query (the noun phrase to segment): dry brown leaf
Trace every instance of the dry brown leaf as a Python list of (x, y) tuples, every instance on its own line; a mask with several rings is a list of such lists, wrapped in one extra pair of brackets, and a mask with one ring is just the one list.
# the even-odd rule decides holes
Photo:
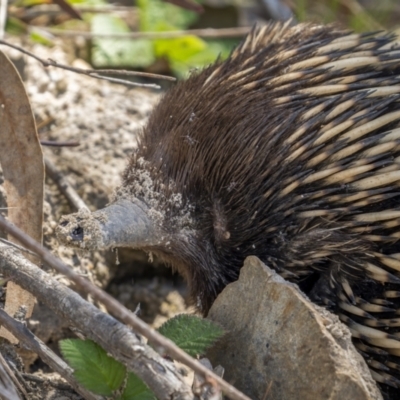
[[(8, 217), (11, 222), (23, 230), (38, 242), (42, 243), (43, 204), (44, 182), (44, 167), (43, 156), (36, 129), (35, 121), (27, 94), (18, 72), (10, 60), (0, 51), (0, 161), (4, 176), (4, 185), (7, 195)], [(8, 314), (12, 316), (21, 311), (20, 307), (25, 306), (27, 319), (31, 315), (35, 299), (32, 295), (13, 283), (8, 282), (5, 309)], [(0, 335), (14, 343), (18, 342), (16, 338), (1, 327)], [(8, 238), (13, 242), (18, 243), (14, 238)], [(37, 263), (37, 257), (30, 260)]]

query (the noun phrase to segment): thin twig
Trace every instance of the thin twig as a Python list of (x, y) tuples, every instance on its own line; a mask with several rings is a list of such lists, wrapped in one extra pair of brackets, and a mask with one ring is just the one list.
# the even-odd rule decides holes
[(0, 363), (0, 399), (3, 400), (21, 400), (21, 398), (12, 383), (4, 369), (2, 365)]
[(124, 84), (132, 86), (136, 86), (143, 87), (160, 89), (161, 88), (159, 85), (153, 84), (141, 84), (132, 82), (128, 83), (126, 82), (130, 82), (122, 79), (121, 79), (103, 76), (100, 75), (96, 73), (90, 73), (89, 76), (96, 78), (100, 80), (105, 80), (111, 82), (120, 84)]
[(191, 35), (206, 38), (239, 38), (247, 34), (251, 28), (249, 27), (226, 28), (218, 29), (211, 28), (160, 32), (134, 32), (115, 34), (84, 32), (41, 27), (45, 31), (57, 36), (66, 37), (81, 37), (90, 39), (97, 38), (132, 39), (168, 39)]
[(19, 46), (15, 45), (3, 40), (0, 40), (0, 44), (13, 48), (24, 54), (33, 58), (40, 62), (45, 68), (50, 66), (55, 67), (80, 74), (92, 77), (98, 79), (108, 80), (112, 82), (122, 83), (126, 85), (159, 89), (161, 86), (154, 84), (143, 84), (114, 78), (98, 75), (101, 74), (111, 73), (115, 75), (120, 75), (136, 77), (138, 76), (155, 79), (162, 79), (171, 81), (175, 81), (176, 79), (172, 77), (156, 74), (123, 70), (98, 70), (77, 68), (58, 63), (55, 61), (50, 59), (46, 60), (41, 58)]
[(75, 8), (82, 12), (99, 13), (104, 13), (125, 12), (137, 12), (139, 8), (132, 6), (124, 6), (112, 4), (104, 5), (94, 5), (92, 6), (78, 3), (73, 5)]
[(45, 161), (46, 173), (53, 181), (57, 186), (62, 193), (66, 198), (70, 204), (78, 210), (83, 209), (89, 209), (85, 203), (72, 186), (68, 182), (67, 180), (57, 168), (49, 159), (45, 158), (44, 161)]
[(67, 2), (64, 0), (52, 0), (53, 2), (54, 3), (58, 5), (62, 10), (68, 14), (73, 18), (80, 19), (78, 20), (83, 20), (83, 19), (79, 11), (78, 11)]
[(19, 242), (40, 256), (43, 262), (53, 268), (58, 272), (66, 276), (77, 285), (80, 290), (91, 295), (96, 300), (104, 304), (108, 310), (112, 314), (121, 321), (130, 326), (138, 333), (146, 337), (152, 343), (162, 349), (174, 359), (184, 364), (206, 378), (215, 381), (226, 395), (233, 400), (250, 400), (248, 397), (191, 357), (177, 346), (170, 340), (160, 334), (149, 326), (111, 296), (82, 277), (77, 274), (68, 266), (50, 252), (18, 228), (14, 226), (0, 216), (0, 228), (19, 240)]
[(125, 70), (103, 69), (97, 69), (92, 71), (95, 74), (114, 74), (124, 76), (134, 76), (150, 78), (157, 79), (163, 79), (169, 81), (175, 82), (176, 80), (177, 79), (171, 76), (161, 75), (144, 72), (134, 71)]
[(49, 117), (44, 120), (41, 120), (43, 121), (37, 123), (37, 130), (41, 130), (42, 129), (56, 120), (55, 119), (54, 117)]
[(272, 387), (273, 381), (270, 381), (266, 389), (265, 393), (263, 397), (263, 400), (267, 400), (269, 393)]
[(80, 142), (76, 141), (58, 141), (44, 140), (40, 140), (40, 142), (42, 146), (57, 147), (76, 147), (80, 145)]
[(36, 253), (33, 252), (17, 244), (7, 240), (3, 238), (0, 238), (0, 242), (4, 242), (3, 243), (15, 248), (19, 250), (19, 251), (26, 252), (29, 254), (34, 256), (37, 257)]
[[(20, 19), (27, 20), (31, 20), (35, 18), (44, 14), (48, 16), (59, 15), (64, 12), (55, 4), (40, 4), (28, 8), (24, 7), (20, 7), (13, 5), (9, 5), (8, 9), (8, 13)], [(136, 7), (130, 6), (121, 6), (105, 5), (93, 6), (78, 4), (74, 3), (74, 9), (75, 9), (82, 13), (112, 13), (118, 15), (137, 14), (138, 10)]]
[[(4, 310), (0, 309), (0, 323), (30, 350), (39, 355), (43, 362), (44, 362), (67, 381), (71, 386), (75, 390), (87, 400), (99, 400), (104, 398), (100, 396), (96, 396), (81, 386), (74, 377), (72, 368), (53, 352), (22, 323), (15, 320), (8, 315)], [(29, 398), (25, 391), (26, 398)]]
[[(19, 371), (17, 366), (15, 363), (11, 362), (10, 363), (9, 365), (13, 372), (16, 378), (23, 388), (24, 392), (25, 394), (28, 387), (25, 380), (22, 376), (21, 372)], [(24, 395), (24, 399), (29, 400), (29, 394), (28, 396)], [(11, 346), (11, 343), (10, 344)]]
[(8, 1), (6, 0), (0, 0), (0, 39), (2, 39), (4, 38), (5, 30), (7, 15), (7, 5)]
[(1, 387), (0, 398), (2, 398), (1, 394), (6, 394), (3, 392), (8, 391), (7, 395), (4, 399), (10, 400), (15, 399), (20, 400), (20, 397), (17, 392), (15, 386), (17, 386), (20, 392), (24, 395), (25, 399), (28, 399), (28, 395), (24, 387), (20, 383), (15, 376), (15, 375), (4, 358), (0, 352), (0, 362), (1, 368), (0, 366), (1, 376), (0, 380), (2, 384)]

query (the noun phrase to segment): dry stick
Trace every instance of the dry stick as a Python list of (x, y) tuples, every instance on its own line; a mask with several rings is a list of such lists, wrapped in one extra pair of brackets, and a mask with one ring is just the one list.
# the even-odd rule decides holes
[(33, 252), (23, 247), (18, 245), (19, 244), (14, 243), (3, 238), (0, 238), (0, 242), (2, 242), (8, 245), (9, 246), (13, 247), (17, 249), (22, 252), (25, 252), (36, 257), (37, 257), (36, 253)]
[[(226, 395), (233, 400), (250, 400), (248, 397), (191, 357), (177, 346), (170, 340), (166, 338), (150, 327), (112, 297), (99, 288), (92, 284), (87, 280), (77, 274), (69, 267), (49, 251), (35, 241), (18, 228), (13, 225), (0, 216), (0, 228), (16, 238), (27, 248), (36, 253), (42, 260), (46, 264), (50, 266), (60, 273), (66, 276), (77, 285), (80, 290), (91, 295), (96, 300), (104, 304), (108, 310), (117, 318), (126, 324), (130, 326), (137, 332), (148, 338), (149, 341), (160, 348), (165, 350), (172, 358), (184, 364), (206, 378), (207, 382), (214, 381)], [(41, 270), (36, 267), (35, 268), (42, 272)]]
[(24, 385), (26, 384), (25, 380), (15, 364), (11, 361), (9, 366), (8, 364), (7, 364), (12, 370), (16, 379), (17, 379), (18, 383), (17, 387), (19, 388), (19, 387), (23, 388), (24, 398), (27, 398), (25, 399), (29, 400), (29, 398), (28, 393), (27, 393)]
[(40, 142), (42, 146), (57, 147), (76, 147), (80, 146), (80, 142), (76, 141), (58, 141), (44, 140), (40, 140)]
[(42, 122), (37, 123), (37, 129), (38, 131), (55, 121), (55, 118), (53, 117), (49, 117), (44, 120), (40, 121)]
[(49, 159), (46, 158), (44, 159), (45, 163), (46, 173), (53, 181), (66, 198), (70, 204), (78, 210), (83, 209), (89, 210), (85, 203), (75, 190), (71, 186), (66, 179), (57, 168)]
[(74, 377), (72, 368), (53, 352), (22, 323), (17, 321), (9, 316), (4, 310), (0, 309), (0, 319), (1, 325), (6, 327), (6, 329), (14, 335), (25, 347), (39, 355), (43, 362), (44, 362), (67, 381), (75, 391), (88, 400), (100, 400), (104, 397), (94, 395), (79, 384)]
[(21, 399), (14, 385), (15, 384), (24, 395), (26, 399), (29, 398), (25, 390), (18, 381), (15, 376), (13, 372), (4, 358), (0, 352), (0, 398), (7, 400), (21, 400)]
[(27, 288), (39, 299), (70, 325), (75, 327), (86, 337), (96, 342), (117, 360), (124, 364), (131, 371), (135, 372), (154, 392), (159, 400), (194, 400), (194, 395), (190, 387), (184, 382), (183, 377), (178, 371), (173, 363), (162, 357), (153, 349), (144, 342), (143, 338), (135, 333), (127, 326), (123, 324), (110, 315), (103, 312), (84, 299), (78, 294), (42, 270), (25, 258), (17, 251), (4, 245), (0, 244), (0, 269), (4, 276), (16, 282), (22, 287)]
[(83, 4), (74, 4), (74, 7), (80, 11), (80, 12), (101, 13), (127, 12), (138, 12), (138, 8), (133, 6), (125, 6), (115, 5), (113, 4), (92, 6)]
[[(56, 36), (69, 37), (81, 37), (90, 39), (95, 38), (104, 38), (135, 39), (166, 39), (192, 35), (205, 38), (232, 38), (241, 37), (249, 33), (251, 27), (224, 28), (218, 29), (211, 28), (161, 32), (134, 32), (115, 34), (108, 34), (85, 32), (64, 30), (52, 28), (45, 28), (39, 28)], [(35, 29), (33, 26), (31, 29)]]
[(273, 382), (274, 381), (270, 381), (266, 389), (265, 393), (263, 397), (263, 400), (267, 400), (268, 396), (272, 386)]
[[(57, 14), (61, 13), (60, 7), (55, 4), (39, 4), (29, 8), (14, 6), (9, 6), (8, 9), (9, 14), (16, 15), (17, 17), (21, 17), (25, 19), (32, 19), (40, 15), (44, 14), (48, 15)], [(97, 13), (137, 13), (138, 11), (137, 7), (129, 6), (119, 6), (107, 5), (91, 6), (76, 4), (74, 4), (74, 8), (80, 12)]]
[(80, 19), (78, 20), (83, 20), (83, 19), (79, 11), (74, 8), (76, 7), (72, 7), (69, 3), (64, 0), (51, 0), (53, 1), (53, 3), (57, 4), (60, 8), (61, 9), (68, 14), (73, 18)]
[(2, 364), (0, 364), (0, 399), (5, 400), (21, 400), (21, 398), (18, 394), (16, 390), (8, 376)]
[(175, 81), (176, 79), (172, 77), (156, 74), (141, 72), (122, 70), (98, 70), (77, 68), (58, 63), (52, 59), (45, 60), (26, 50), (21, 47), (12, 44), (4, 40), (0, 40), (0, 44), (10, 47), (18, 51), (39, 61), (45, 68), (50, 66), (55, 67), (80, 74), (92, 77), (98, 79), (107, 80), (112, 82), (121, 83), (126, 85), (159, 89), (161, 86), (154, 84), (142, 84), (125, 80), (99, 75), (100, 74), (111, 74), (127, 76), (138, 77), (137, 76), (155, 79), (162, 79), (171, 81)]

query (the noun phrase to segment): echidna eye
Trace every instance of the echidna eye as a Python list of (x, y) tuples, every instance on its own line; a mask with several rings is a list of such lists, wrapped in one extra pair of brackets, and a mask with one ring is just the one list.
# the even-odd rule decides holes
[(62, 221), (60, 224), (60, 226), (64, 227), (68, 225), (68, 221)]

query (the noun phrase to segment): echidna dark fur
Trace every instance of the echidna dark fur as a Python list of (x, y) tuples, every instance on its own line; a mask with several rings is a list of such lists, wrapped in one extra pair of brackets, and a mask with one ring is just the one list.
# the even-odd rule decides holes
[(159, 255), (186, 276), (194, 299), (205, 314), (226, 284), (235, 280), (246, 256), (255, 255), (287, 279), (299, 283), (312, 300), (333, 310), (350, 329), (356, 346), (369, 365), (374, 378), (388, 395), (400, 396), (400, 70), (400, 43), (396, 35), (388, 33), (354, 34), (330, 26), (275, 24), (254, 29), (225, 61), (219, 61), (202, 71), (194, 74), (168, 91), (153, 112), (127, 169), (118, 196), (129, 195), (146, 203), (153, 211), (152, 219), (157, 222), (168, 239), (145, 249)]

